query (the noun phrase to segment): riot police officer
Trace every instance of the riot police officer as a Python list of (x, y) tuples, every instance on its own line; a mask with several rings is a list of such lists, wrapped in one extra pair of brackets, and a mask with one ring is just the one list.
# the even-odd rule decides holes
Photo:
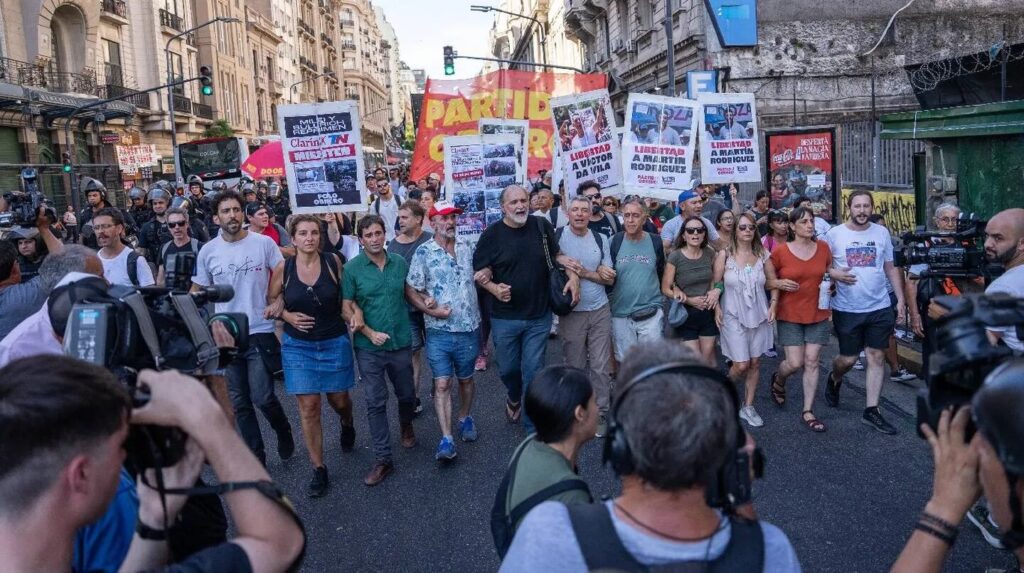
[[(102, 182), (90, 177), (85, 177), (81, 180), (80, 187), (86, 199), (87, 205), (83, 208), (78, 217), (78, 222), (82, 235), (82, 244), (94, 249), (98, 247), (91, 223), (94, 214), (105, 208), (116, 208), (108, 201), (107, 191)], [(138, 226), (133, 216), (123, 209), (119, 209), (125, 221), (124, 226), (126, 235), (135, 235), (138, 231)]]
[(129, 191), (129, 197), (131, 204), (129, 208), (129, 212), (135, 220), (137, 225), (142, 226), (152, 218), (152, 212), (147, 203), (147, 194), (145, 190), (138, 186), (134, 186)]
[(284, 194), (281, 184), (275, 181), (269, 184), (267, 194), (267, 199), (266, 203), (268, 207), (273, 213), (278, 223), (284, 225), (291, 213), (290, 206), (287, 196)]

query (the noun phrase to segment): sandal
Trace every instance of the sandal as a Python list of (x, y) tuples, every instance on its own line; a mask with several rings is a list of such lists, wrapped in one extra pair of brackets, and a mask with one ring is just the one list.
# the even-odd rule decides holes
[[(807, 410), (802, 413), (802, 420), (805, 425), (811, 430), (815, 432), (821, 433), (826, 431), (826, 427), (823, 422), (816, 418), (811, 410)], [(807, 419), (805, 415), (809, 413), (812, 415), (812, 419)]]
[(521, 414), (521, 402), (513, 402), (506, 398), (506, 409), (505, 413), (508, 423), (513, 424), (517, 423), (519, 421)]
[(785, 404), (786, 396), (786, 392), (784, 382), (780, 382), (778, 370), (772, 374), (770, 391), (772, 400), (779, 406), (783, 406)]

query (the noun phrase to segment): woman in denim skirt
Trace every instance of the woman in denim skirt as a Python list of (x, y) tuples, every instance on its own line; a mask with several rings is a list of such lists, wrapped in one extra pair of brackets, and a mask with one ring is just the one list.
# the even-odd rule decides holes
[(283, 309), (277, 317), (285, 322), (282, 346), (282, 359), (286, 390), (297, 397), (305, 443), (314, 471), (307, 492), (310, 497), (319, 497), (325, 494), (329, 483), (327, 470), (323, 461), (323, 442), (321, 418), (321, 395), (325, 394), (330, 405), (339, 416), (341, 422), (340, 443), (343, 452), (352, 452), (355, 438), (350, 390), (354, 385), (354, 370), (352, 349), (346, 325), (341, 314), (340, 288), (343, 270), (340, 259), (335, 253), (321, 253), (320, 220), (312, 215), (294, 215), (288, 222), (288, 231), (297, 250), (297, 255), (277, 265), (273, 272), (268, 297), (269, 302), (283, 296)]

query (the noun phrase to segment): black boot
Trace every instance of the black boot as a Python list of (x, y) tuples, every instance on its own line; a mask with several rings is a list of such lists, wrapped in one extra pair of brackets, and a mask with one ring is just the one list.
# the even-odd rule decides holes
[(307, 488), (307, 493), (308, 497), (313, 498), (321, 497), (326, 493), (329, 483), (328, 473), (326, 467), (322, 466), (313, 470), (313, 476)]

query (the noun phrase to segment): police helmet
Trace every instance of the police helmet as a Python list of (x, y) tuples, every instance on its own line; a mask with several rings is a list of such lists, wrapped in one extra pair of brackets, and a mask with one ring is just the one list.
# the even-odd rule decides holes
[(183, 196), (176, 196), (171, 199), (169, 207), (172, 208), (179, 208), (190, 212), (192, 206), (190, 200)]
[(107, 191), (103, 183), (96, 179), (89, 177), (82, 178), (81, 187), (82, 191), (86, 196), (92, 192), (96, 192), (100, 193), (102, 199), (105, 201), (107, 197)]
[(144, 201), (146, 200), (147, 194), (145, 190), (137, 186), (133, 186), (129, 191), (129, 198), (133, 201), (137, 199), (141, 199)]
[(197, 175), (190, 175), (188, 178), (188, 185), (190, 186), (194, 184), (203, 185), (203, 181), (201, 177)]

